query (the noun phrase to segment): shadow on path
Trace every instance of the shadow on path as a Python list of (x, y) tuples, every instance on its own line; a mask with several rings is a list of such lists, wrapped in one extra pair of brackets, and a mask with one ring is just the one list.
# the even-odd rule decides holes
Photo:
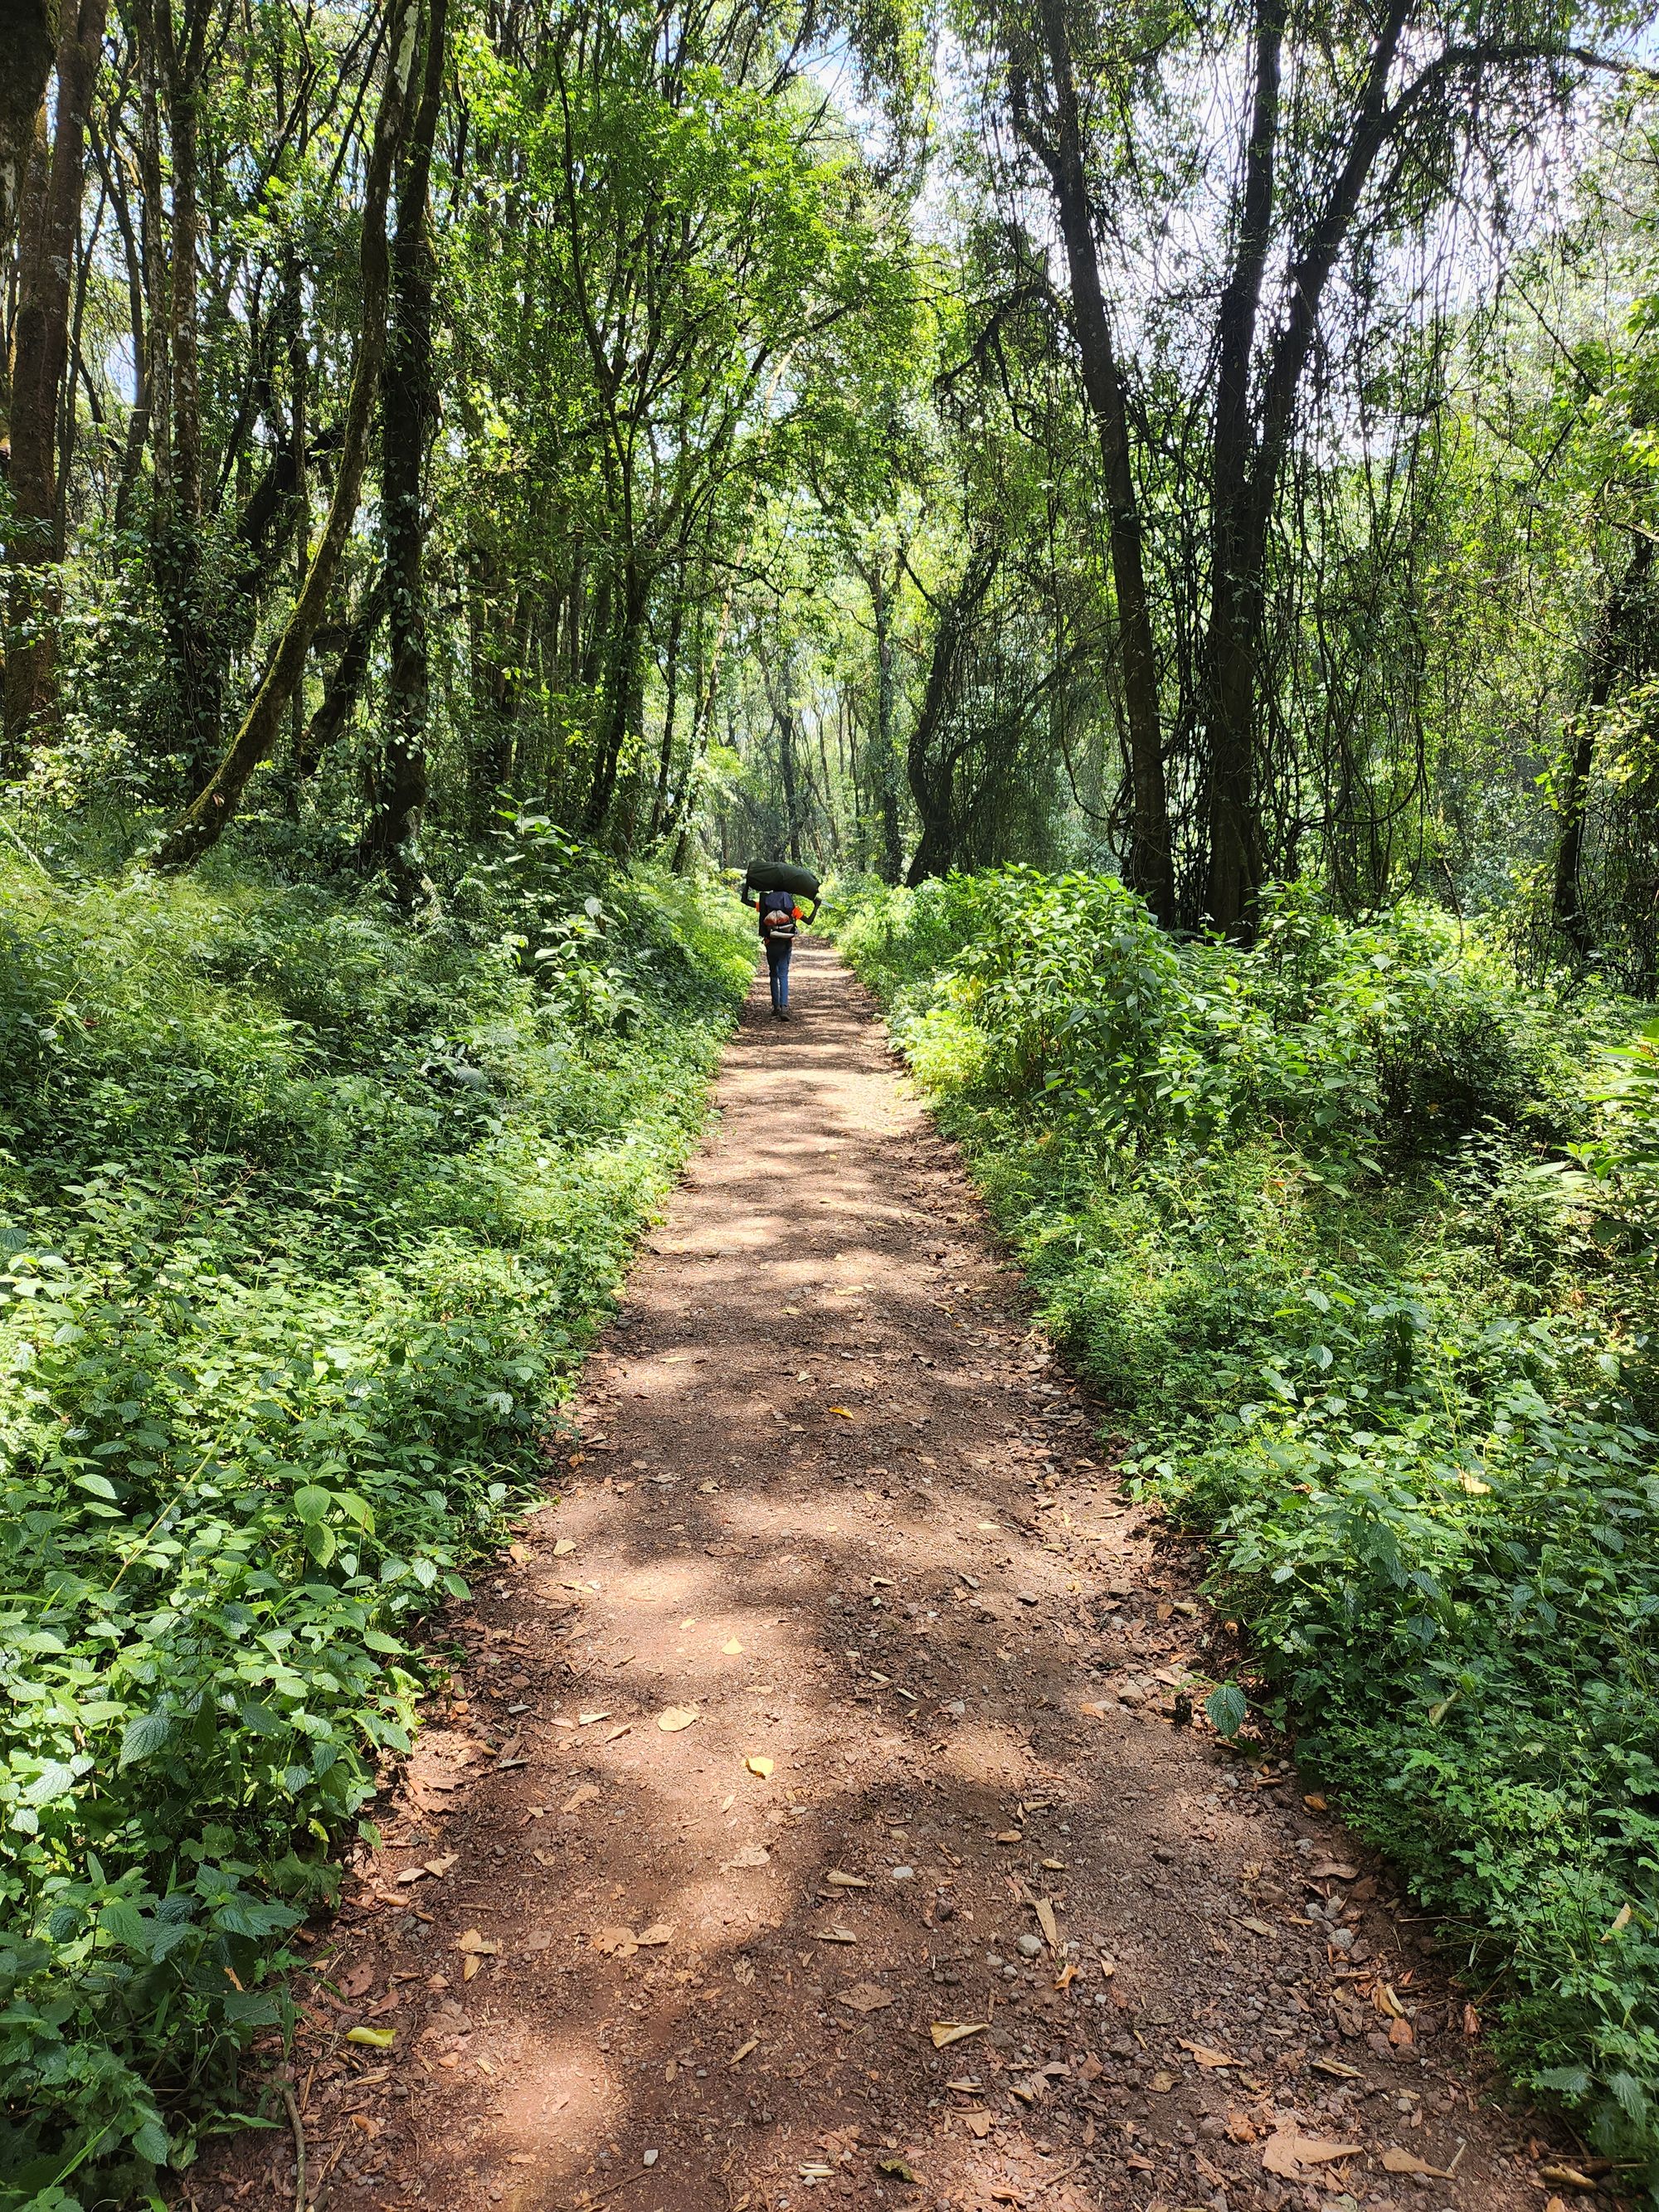
[[(975, 2208), (1466, 2206), (1480, 2212), (1534, 2202), (1511, 2132), (1471, 2089), (1462, 2007), (1328, 1819), (1304, 1808), (1293, 1776), (1261, 1777), (1175, 1714), (1207, 1627), (1155, 1516), (1118, 1498), (1087, 1407), (1033, 1334), (960, 1166), (898, 1075), (869, 1000), (824, 947), (796, 952), (796, 1019), (773, 1024), (760, 976), (718, 1082), (719, 1121), (632, 1276), (622, 1313), (591, 1364), (581, 1412), (587, 1448), (462, 1625), (471, 1656), (452, 1705), (433, 1717), (338, 1937), (297, 2062), (316, 2203), (337, 2212), (416, 2205), (550, 2212), (616, 2202), (632, 2212), (783, 2212), (811, 2203)], [(269, 2138), (197, 2188), (199, 2203), (294, 2202), (287, 2138)], [(348, 2025), (396, 2028), (389, 2052), (344, 2045)]]

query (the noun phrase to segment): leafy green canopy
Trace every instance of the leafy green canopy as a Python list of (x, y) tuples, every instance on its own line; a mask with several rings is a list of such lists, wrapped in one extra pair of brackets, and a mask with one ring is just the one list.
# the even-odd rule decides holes
[(0, 2206), (20, 2206), (77, 2169), (118, 2195), (167, 2158), (188, 2160), (194, 2122), (233, 2080), (237, 2052), (289, 2017), (283, 1937), (337, 1885), (336, 1847), (354, 1833), (386, 1757), (406, 1747), (421, 1685), (404, 1637), (465, 1585), (462, 1567), (497, 1537), (504, 1505), (548, 1474), (559, 1397), (625, 1263), (632, 1234), (702, 1126), (705, 1078), (749, 971), (747, 941), (713, 925), (686, 887), (611, 872), (541, 823), (521, 818), (501, 851), (454, 889), (450, 921), (410, 933), (368, 899), (227, 876), (215, 884), (60, 884), (13, 862), (0, 878)]
[(1297, 1731), (1298, 1759), (1339, 1785), (1347, 1816), (1391, 1854), (1501, 1986), (1503, 2049), (1519, 2080), (1583, 2112), (1598, 2146), (1659, 2176), (1659, 1778), (1654, 1625), (1659, 1619), (1659, 1372), (1653, 1359), (1659, 1147), (1659, 1065), (1650, 1040), (1609, 1052), (1639, 1018), (1613, 1000), (1522, 992), (1484, 945), (1420, 907), (1352, 927), (1330, 921), (1299, 890), (1279, 894), (1255, 949), (1170, 943), (1114, 879), (1007, 871), (890, 893), (859, 886), (841, 902), (840, 942), (893, 1010), (908, 1054), (969, 1150), (1059, 1332), (1135, 1438), (1129, 1468), (1212, 1538), (1216, 1592), (1250, 1628), (1270, 1712)]

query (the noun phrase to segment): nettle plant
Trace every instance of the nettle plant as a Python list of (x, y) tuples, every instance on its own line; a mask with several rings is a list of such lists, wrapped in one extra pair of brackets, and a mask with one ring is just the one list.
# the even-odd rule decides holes
[(704, 1081), (748, 978), (751, 955), (696, 894), (584, 862), (589, 882), (544, 888), (543, 920), (571, 919), (572, 964), (633, 995), (628, 1021), (592, 990), (546, 989), (508, 945), (507, 901), (484, 888), (423, 930), (397, 924), (366, 896), (232, 877), (228, 885), (87, 883), (73, 893), (0, 866), (14, 936), (0, 970), (0, 1121), (22, 1136), (0, 1164), (0, 2209), (131, 2197), (161, 2163), (187, 2163), (202, 2126), (228, 2124), (240, 2054), (285, 2030), (289, 1931), (330, 1898), (390, 1765), (409, 1744), (423, 1674), (414, 1639), (431, 1613), (466, 1594), (465, 1564), (498, 1542), (510, 1504), (544, 1483), (558, 1401), (626, 1264), (633, 1236), (702, 1126)]

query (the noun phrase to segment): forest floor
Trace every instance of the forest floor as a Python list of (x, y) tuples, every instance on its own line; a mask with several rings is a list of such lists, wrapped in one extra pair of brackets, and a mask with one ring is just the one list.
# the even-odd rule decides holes
[[(1194, 1559), (1151, 1509), (1120, 1498), (1089, 1406), (1032, 1331), (1018, 1279), (1000, 1258), (963, 1169), (902, 1080), (871, 1000), (825, 946), (796, 951), (794, 1020), (773, 1024), (760, 978), (718, 1081), (719, 1116), (589, 1367), (574, 1466), (453, 1629), (465, 1649), (318, 1956), (292, 2076), (309, 2160), (303, 2201), (338, 2212), (419, 2206), (533, 2212), (797, 2212), (803, 2205), (1084, 2208), (1541, 2207), (1558, 2155), (1486, 2100), (1474, 2020), (1413, 1919), (1292, 1771), (1250, 1763), (1187, 1718), (1182, 1685), (1224, 1673), (1225, 1630), (1194, 1593)], [(294, 2144), (288, 2129), (248, 2137), (186, 2181), (192, 2205), (295, 2203)], [(396, 2032), (386, 2049), (347, 2043), (352, 2027)]]

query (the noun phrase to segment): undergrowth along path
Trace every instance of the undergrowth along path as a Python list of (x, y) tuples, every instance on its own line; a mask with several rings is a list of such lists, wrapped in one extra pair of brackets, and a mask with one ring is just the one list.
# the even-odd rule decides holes
[[(1085, 1403), (1030, 1328), (1018, 1282), (998, 1260), (963, 1167), (901, 1079), (869, 999), (824, 946), (796, 952), (797, 1018), (774, 1024), (758, 984), (718, 1081), (719, 1121), (645, 1254), (588, 1376), (580, 1461), (459, 1626), (471, 1657), (420, 1740), (376, 1852), (334, 1929), (292, 2072), (313, 2206), (561, 2212), (618, 2201), (631, 2212), (790, 2212), (809, 2202), (985, 2208), (1467, 2206), (1485, 2212), (1540, 2202), (1534, 2158), (1474, 2083), (1463, 1998), (1293, 1774), (1259, 1774), (1183, 1718), (1212, 1626), (1155, 1512), (1119, 1497)], [(193, 2203), (293, 2202), (292, 2149), (266, 2136), (191, 2185)]]

